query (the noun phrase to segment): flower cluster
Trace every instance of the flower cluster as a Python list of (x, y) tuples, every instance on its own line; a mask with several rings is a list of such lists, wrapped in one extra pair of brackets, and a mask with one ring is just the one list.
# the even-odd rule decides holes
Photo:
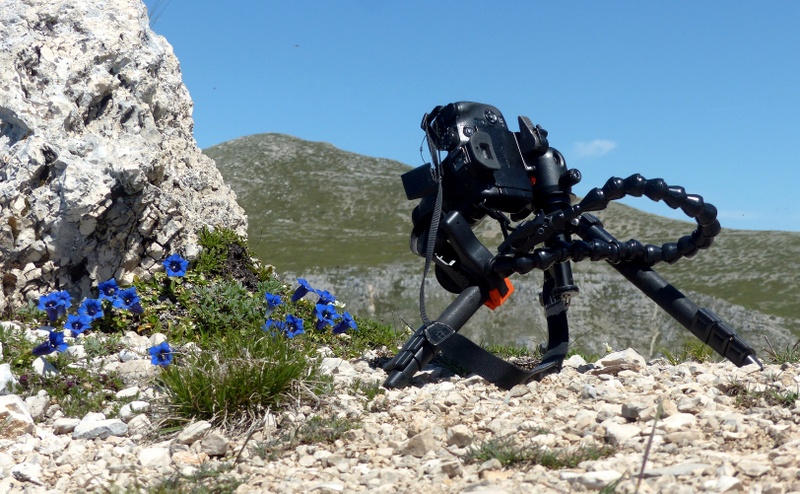
[[(320, 332), (331, 326), (333, 334), (341, 334), (349, 330), (357, 329), (357, 324), (351, 315), (346, 311), (341, 314), (338, 313), (337, 307), (344, 307), (337, 303), (335, 296), (326, 290), (318, 290), (314, 288), (305, 279), (297, 278), (299, 286), (290, 298), (290, 302), (295, 303), (299, 301), (309, 294), (316, 294), (317, 298), (315, 306), (315, 319), (314, 328)], [(277, 331), (290, 338), (294, 337), (305, 332), (303, 319), (289, 313), (284, 320), (277, 320), (271, 317), (277, 307), (284, 304), (279, 294), (266, 293), (265, 298), (267, 303), (266, 322), (261, 328), (265, 331), (271, 333)]]
[[(32, 350), (33, 354), (39, 356), (65, 351), (68, 345), (64, 341), (65, 331), (69, 331), (71, 338), (77, 338), (91, 328), (94, 321), (104, 317), (105, 313), (103, 305), (105, 300), (108, 306), (138, 314), (143, 312), (135, 287), (120, 289), (115, 279), (111, 279), (98, 284), (99, 297), (95, 299), (91, 298), (85, 298), (77, 309), (76, 313), (68, 314), (68, 310), (72, 305), (72, 299), (67, 291), (58, 291), (41, 296), (37, 307), (46, 313), (50, 322), (48, 340), (39, 345)], [(63, 326), (58, 328), (63, 319)]]
[[(43, 327), (49, 330), (48, 339), (31, 350), (35, 356), (42, 356), (57, 352), (63, 352), (69, 347), (65, 340), (65, 331), (69, 331), (71, 338), (77, 338), (92, 327), (94, 321), (102, 319), (112, 308), (127, 311), (133, 314), (140, 314), (144, 312), (140, 299), (134, 286), (121, 288), (113, 278), (98, 284), (98, 298), (85, 298), (74, 314), (69, 314), (68, 310), (72, 305), (72, 299), (69, 293), (63, 290), (40, 296), (38, 309), (45, 311), (52, 325)], [(188, 262), (175, 253), (164, 260), (163, 264), (169, 277), (183, 277), (188, 267)], [(149, 349), (152, 364), (166, 366), (172, 362), (172, 349), (164, 342)], [(63, 319), (63, 328), (57, 327)]]

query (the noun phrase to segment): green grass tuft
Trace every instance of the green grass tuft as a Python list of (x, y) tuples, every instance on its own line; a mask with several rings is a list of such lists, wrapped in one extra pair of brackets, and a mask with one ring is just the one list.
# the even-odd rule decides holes
[(799, 340), (793, 344), (786, 343), (784, 347), (775, 349), (768, 338), (766, 340), (768, 346), (765, 350), (767, 354), (765, 360), (769, 363), (782, 365), (783, 364), (791, 364), (800, 363), (800, 340)]
[(468, 453), (466, 459), (473, 462), (484, 462), (496, 458), (504, 467), (513, 465), (520, 466), (541, 465), (548, 469), (571, 468), (577, 467), (582, 461), (595, 460), (612, 455), (615, 450), (609, 446), (586, 445), (575, 448), (561, 448), (551, 449), (539, 446), (520, 445), (512, 438), (490, 439), (473, 447)]
[(671, 365), (678, 365), (687, 362), (693, 362), (704, 363), (713, 361), (717, 356), (713, 349), (699, 340), (695, 339), (689, 339), (684, 342), (682, 346), (676, 350), (670, 350), (666, 348), (660, 348), (660, 351)]
[(294, 385), (306, 385), (310, 390), (320, 380), (315, 362), (310, 359), (308, 351), (284, 338), (272, 336), (262, 332), (244, 332), (233, 330), (206, 338), (204, 351), (187, 351), (179, 354), (173, 364), (162, 370), (159, 379), (169, 397), (170, 412), (177, 417), (188, 419), (204, 419), (220, 425), (233, 426), (262, 416), (267, 410), (277, 408), (289, 397)]

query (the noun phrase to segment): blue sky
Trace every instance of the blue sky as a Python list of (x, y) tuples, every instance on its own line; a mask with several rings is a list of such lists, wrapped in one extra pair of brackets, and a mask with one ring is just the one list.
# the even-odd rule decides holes
[[(680, 185), (718, 207), (723, 228), (800, 231), (800, 152), (800, 55), (800, 2), (684, 1), (421, 1), (341, 0), (337, 1), (145, 0), (154, 15), (153, 30), (167, 38), (179, 59), (184, 80), (194, 101), (195, 138), (201, 149), (245, 135), (276, 131), (312, 141), (325, 141), (347, 151), (420, 165), (421, 116), (436, 105), (465, 100), (498, 106), (515, 131), (517, 115), (526, 115), (549, 131), (549, 140), (584, 177), (574, 190), (580, 196), (614, 176), (625, 177), (634, 173)], [(625, 201), (636, 208), (675, 218), (686, 218), (664, 205), (643, 198)]]

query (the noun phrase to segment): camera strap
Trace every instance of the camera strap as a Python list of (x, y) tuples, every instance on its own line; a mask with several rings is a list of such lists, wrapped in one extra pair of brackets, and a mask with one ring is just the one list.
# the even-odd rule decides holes
[(429, 125), (427, 125), (428, 115), (426, 114), (423, 121), (423, 127), (426, 133), (426, 138), (433, 163), (433, 173), (437, 186), (436, 198), (428, 233), (425, 257), (425, 264), (420, 288), (419, 301), (421, 321), (426, 325), (432, 324), (426, 312), (425, 301), (425, 283), (433, 258), (436, 241), (438, 234), (439, 225), (442, 213), (443, 192), (442, 181), (442, 168), (438, 153), (431, 135)]

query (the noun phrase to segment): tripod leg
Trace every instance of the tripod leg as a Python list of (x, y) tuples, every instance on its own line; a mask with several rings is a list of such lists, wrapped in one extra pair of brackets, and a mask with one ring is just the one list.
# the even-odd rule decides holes
[[(639, 262), (626, 261), (610, 264), (635, 286), (704, 343), (739, 367), (751, 364), (756, 364), (764, 368), (755, 355), (755, 350), (740, 338), (733, 329), (708, 309), (699, 307), (691, 300), (649, 267)], [(617, 240), (602, 228), (598, 221), (587, 219), (584, 214), (581, 219), (581, 229), (578, 234), (585, 240), (597, 239), (609, 243)]]
[(537, 379), (554, 372), (559, 372), (567, 352), (569, 340), (569, 332), (567, 314), (571, 296), (577, 292), (577, 288), (573, 283), (570, 262), (556, 264), (544, 272), (544, 283), (540, 301), (545, 310), (548, 332), (548, 344), (541, 363), (537, 367)]
[[(427, 339), (425, 331), (429, 326), (424, 324), (413, 334), (393, 359), (386, 363), (382, 368), (390, 374), (383, 384), (387, 388), (403, 388), (418, 371), (433, 359), (437, 351)], [(444, 325), (456, 332), (471, 318), (484, 303), (486, 299), (477, 286), (470, 286), (465, 289), (442, 313), (436, 321), (432, 321), (431, 325), (438, 324)]]

